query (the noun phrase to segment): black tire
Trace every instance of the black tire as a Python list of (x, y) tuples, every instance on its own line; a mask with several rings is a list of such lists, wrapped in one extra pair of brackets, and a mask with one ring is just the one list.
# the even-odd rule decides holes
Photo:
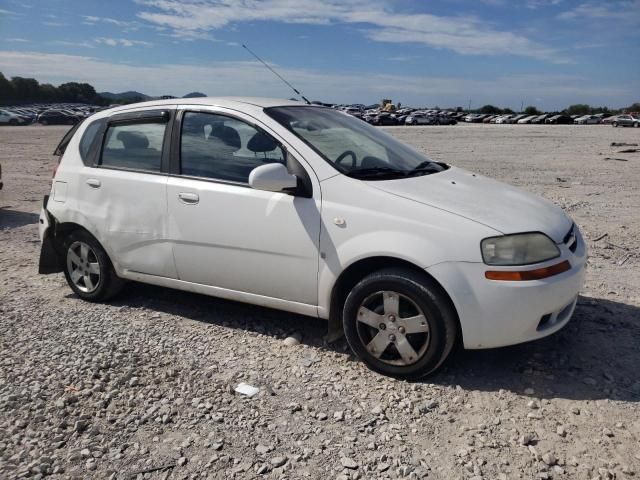
[(9, 125), (14, 126), (18, 125), (18, 121), (15, 119), (10, 119), (9, 121)]
[(640, 125), (638, 122), (634, 122), (636, 123), (633, 123), (633, 127), (636, 128), (638, 128)]
[[(343, 310), (343, 325), (346, 339), (355, 355), (359, 358), (371, 369), (385, 375), (408, 380), (416, 380), (432, 373), (440, 367), (450, 354), (458, 336), (458, 320), (455, 310), (450, 301), (439, 285), (427, 276), (407, 269), (391, 268), (381, 270), (368, 275), (353, 287), (346, 300)], [(376, 335), (375, 329), (357, 320), (360, 308), (368, 299), (387, 291), (395, 292), (420, 308), (428, 324), (428, 333), (424, 334), (427, 338), (425, 352), (418, 354), (418, 359), (407, 365), (392, 365), (370, 353), (362, 336), (363, 329), (368, 330), (371, 335)], [(379, 357), (383, 357), (389, 352), (394, 352), (399, 355), (395, 342), (387, 345)], [(378, 329), (377, 335), (381, 333), (385, 329)], [(402, 316), (399, 312), (398, 317), (402, 320)], [(408, 333), (405, 338), (411, 337)]]
[[(108, 300), (117, 294), (122, 288), (125, 282), (117, 276), (112, 264), (107, 254), (96, 239), (87, 232), (80, 230), (76, 230), (69, 235), (64, 242), (63, 265), (65, 277), (69, 286), (81, 299), (92, 302), (100, 302)], [(99, 271), (99, 275), (97, 283), (90, 291), (83, 291), (82, 287), (76, 284), (72, 279), (72, 272), (69, 270), (74, 267), (69, 262), (70, 249), (79, 243), (83, 243), (89, 246), (92, 254), (90, 257), (98, 263)]]
[(617, 122), (613, 122), (612, 125), (614, 127), (618, 127), (618, 123)]
[(49, 123), (45, 120), (41, 120), (39, 123), (44, 126), (45, 126)]

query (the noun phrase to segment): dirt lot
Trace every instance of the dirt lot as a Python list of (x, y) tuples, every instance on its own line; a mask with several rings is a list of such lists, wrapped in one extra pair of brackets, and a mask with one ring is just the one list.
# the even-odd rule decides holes
[[(640, 477), (640, 258), (640, 153), (617, 154), (610, 142), (640, 142), (640, 130), (593, 126), (558, 126), (460, 125), (453, 127), (389, 128), (394, 135), (441, 160), (503, 180), (544, 196), (565, 208), (582, 228), (590, 250), (587, 283), (572, 322), (559, 334), (537, 342), (498, 350), (459, 352), (438, 375), (414, 385), (375, 375), (351, 357), (343, 341), (330, 345), (323, 344), (323, 321), (134, 283), (110, 305), (85, 304), (70, 293), (62, 275), (37, 276), (37, 216), (42, 196), (48, 191), (55, 158), (49, 155), (66, 128), (60, 127), (0, 128), (0, 157), (5, 185), (0, 204), (0, 478), (52, 475), (62, 478), (363, 478), (506, 479), (516, 478), (593, 479)], [(231, 391), (240, 380), (260, 387), (260, 393), (249, 400)], [(302, 337), (301, 345), (287, 347), (282, 340), (293, 333)]]

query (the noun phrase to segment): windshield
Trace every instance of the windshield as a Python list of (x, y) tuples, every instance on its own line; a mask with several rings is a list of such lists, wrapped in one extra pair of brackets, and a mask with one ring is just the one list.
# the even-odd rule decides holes
[(293, 106), (266, 108), (265, 112), (312, 148), (341, 173), (355, 178), (378, 179), (398, 178), (436, 173), (448, 169), (446, 165), (432, 161), (425, 156), (400, 142), (388, 134), (352, 116), (329, 108)]

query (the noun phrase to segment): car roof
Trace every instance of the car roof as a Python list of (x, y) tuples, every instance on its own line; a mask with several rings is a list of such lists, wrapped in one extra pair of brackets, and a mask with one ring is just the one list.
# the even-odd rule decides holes
[(125, 111), (135, 108), (160, 106), (167, 105), (194, 105), (213, 106), (233, 108), (237, 108), (243, 104), (264, 108), (280, 106), (306, 106), (304, 102), (300, 101), (263, 97), (198, 97), (196, 98), (179, 98), (160, 100), (155, 100), (131, 104), (112, 108), (108, 110), (109, 114)]

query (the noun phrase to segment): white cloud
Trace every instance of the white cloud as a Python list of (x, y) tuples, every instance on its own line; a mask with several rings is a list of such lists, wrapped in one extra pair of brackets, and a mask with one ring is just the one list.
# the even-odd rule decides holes
[(526, 7), (530, 9), (535, 9), (543, 7), (554, 6), (561, 4), (564, 0), (527, 0), (526, 3)]
[(4, 9), (0, 9), (0, 15), (18, 15), (18, 13), (16, 12)]
[(140, 22), (134, 21), (128, 21), (107, 17), (101, 17), (90, 15), (83, 15), (82, 18), (84, 19), (83, 23), (87, 25), (95, 25), (99, 23), (102, 23), (116, 26), (121, 28), (123, 32), (137, 31), (141, 26)]
[(380, 42), (403, 43), (420, 43), (469, 55), (486, 54), (510, 54), (536, 58), (559, 63), (567, 63), (555, 50), (533, 41), (520, 34), (495, 29), (485, 20), (467, 16), (442, 16), (427, 14), (398, 13), (385, 0), (300, 0), (293, 2), (286, 0), (245, 0), (239, 3), (226, 0), (135, 0), (146, 9), (138, 14), (139, 18), (155, 24), (170, 27), (176, 36), (189, 36), (196, 32), (205, 32), (244, 22), (270, 21), (300, 24), (331, 24), (344, 23), (362, 26), (370, 39)]
[(121, 38), (100, 37), (93, 40), (98, 44), (100, 44), (114, 47), (119, 46), (123, 47), (142, 46), (149, 47), (153, 45), (151, 42)]
[(608, 20), (624, 23), (640, 24), (640, 0), (623, 0), (621, 1), (599, 2), (585, 2), (570, 10), (560, 13), (557, 18), (563, 20), (592, 19), (597, 21)]
[(6, 38), (5, 41), (12, 42), (20, 43), (24, 43), (29, 42), (29, 40), (22, 38)]
[[(329, 73), (318, 71), (278, 67), (278, 71), (309, 98), (343, 103), (359, 101), (369, 103), (384, 98), (391, 98), (406, 104), (453, 106), (466, 104), (470, 96), (475, 106), (490, 103), (504, 106), (519, 107), (521, 99), (544, 98), (546, 108), (561, 108), (573, 103), (607, 104), (611, 106), (622, 106), (636, 101), (637, 91), (634, 85), (610, 83), (602, 87), (588, 78), (575, 75), (542, 74), (520, 75), (505, 75), (487, 79), (473, 79), (465, 77), (423, 76), (361, 72)], [(92, 83), (98, 91), (120, 91), (135, 90), (152, 95), (172, 94), (181, 95), (189, 91), (203, 91), (213, 96), (232, 95), (250, 95), (289, 98), (293, 93), (258, 62), (215, 62), (192, 64), (129, 65), (104, 61), (88, 56), (54, 54), (35, 52), (0, 51), (0, 64), (7, 76), (21, 75), (34, 77), (43, 82), (60, 83), (68, 81), (78, 81)]]
[(56, 40), (51, 42), (52, 44), (62, 46), (69, 47), (94, 48), (96, 46), (87, 41), (72, 41)]

